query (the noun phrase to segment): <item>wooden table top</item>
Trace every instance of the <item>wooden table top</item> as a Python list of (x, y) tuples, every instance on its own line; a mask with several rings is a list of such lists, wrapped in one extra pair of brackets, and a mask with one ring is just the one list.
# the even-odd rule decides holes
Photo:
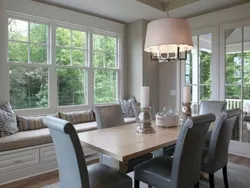
[(119, 161), (123, 162), (136, 157), (146, 154), (170, 145), (175, 144), (179, 134), (179, 127), (169, 128), (164, 128), (155, 126), (155, 122), (152, 122), (153, 126), (155, 130), (155, 133), (149, 134), (138, 134), (136, 131), (137, 123), (130, 124), (109, 128), (80, 133), (78, 134), (79, 138), (83, 145), (94, 150), (107, 155)]

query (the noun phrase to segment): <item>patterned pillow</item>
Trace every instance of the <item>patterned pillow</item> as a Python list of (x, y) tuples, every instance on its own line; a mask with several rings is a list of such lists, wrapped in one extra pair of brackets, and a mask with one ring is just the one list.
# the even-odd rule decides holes
[[(43, 123), (43, 118), (46, 116), (37, 116), (29, 117), (21, 116), (17, 115), (17, 123), (20, 131), (36, 130), (39, 129), (47, 128)], [(58, 119), (58, 114), (53, 114), (51, 115), (49, 116), (57, 117)]]
[(119, 103), (120, 104), (125, 118), (132, 117), (137, 117), (138, 115), (137, 103), (135, 97), (136, 96), (131, 97), (130, 99), (126, 100), (120, 100)]
[(86, 122), (90, 122), (95, 121), (95, 118), (94, 113), (92, 109), (84, 111), (71, 112), (67, 113), (59, 112), (59, 117), (62, 119), (69, 121), (73, 124), (83, 123)]
[(0, 137), (3, 137), (11, 135), (19, 131), (18, 127), (17, 126), (16, 116), (9, 103), (6, 103), (4, 106), (0, 107)]

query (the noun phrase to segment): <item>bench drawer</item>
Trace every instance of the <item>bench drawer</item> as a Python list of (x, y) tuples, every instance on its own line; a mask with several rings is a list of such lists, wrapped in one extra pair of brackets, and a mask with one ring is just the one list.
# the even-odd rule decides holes
[(40, 155), (42, 165), (43, 163), (47, 163), (50, 162), (55, 161), (57, 160), (56, 155), (56, 154), (54, 146), (47, 146), (49, 147), (45, 147), (40, 149)]
[(22, 151), (17, 153), (13, 153), (5, 155), (0, 156), (0, 173), (5, 173), (11, 171), (28, 167), (36, 165), (40, 164), (39, 163), (39, 149), (36, 149), (32, 150)]

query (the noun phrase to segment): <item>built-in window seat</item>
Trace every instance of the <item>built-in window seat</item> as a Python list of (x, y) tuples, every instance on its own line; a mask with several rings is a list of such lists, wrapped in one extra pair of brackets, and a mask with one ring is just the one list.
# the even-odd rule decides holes
[[(48, 128), (43, 128), (41, 129), (24, 131), (20, 131), (15, 134), (1, 138), (0, 139), (0, 185), (15, 181), (21, 179), (33, 176), (52, 171), (57, 169), (57, 161), (55, 152), (54, 147), (50, 133)], [(97, 129), (97, 125), (96, 121), (87, 122), (74, 124), (75, 129), (79, 133), (88, 131), (92, 131)], [(93, 150), (83, 146), (86, 162), (98, 159), (99, 154)], [(125, 118), (125, 124), (136, 122), (135, 118)]]

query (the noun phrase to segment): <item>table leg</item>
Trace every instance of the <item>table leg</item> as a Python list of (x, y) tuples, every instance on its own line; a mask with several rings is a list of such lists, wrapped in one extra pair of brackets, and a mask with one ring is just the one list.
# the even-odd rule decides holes
[(125, 174), (127, 173), (128, 167), (128, 162), (126, 161), (122, 161), (124, 162), (119, 161), (119, 171)]

